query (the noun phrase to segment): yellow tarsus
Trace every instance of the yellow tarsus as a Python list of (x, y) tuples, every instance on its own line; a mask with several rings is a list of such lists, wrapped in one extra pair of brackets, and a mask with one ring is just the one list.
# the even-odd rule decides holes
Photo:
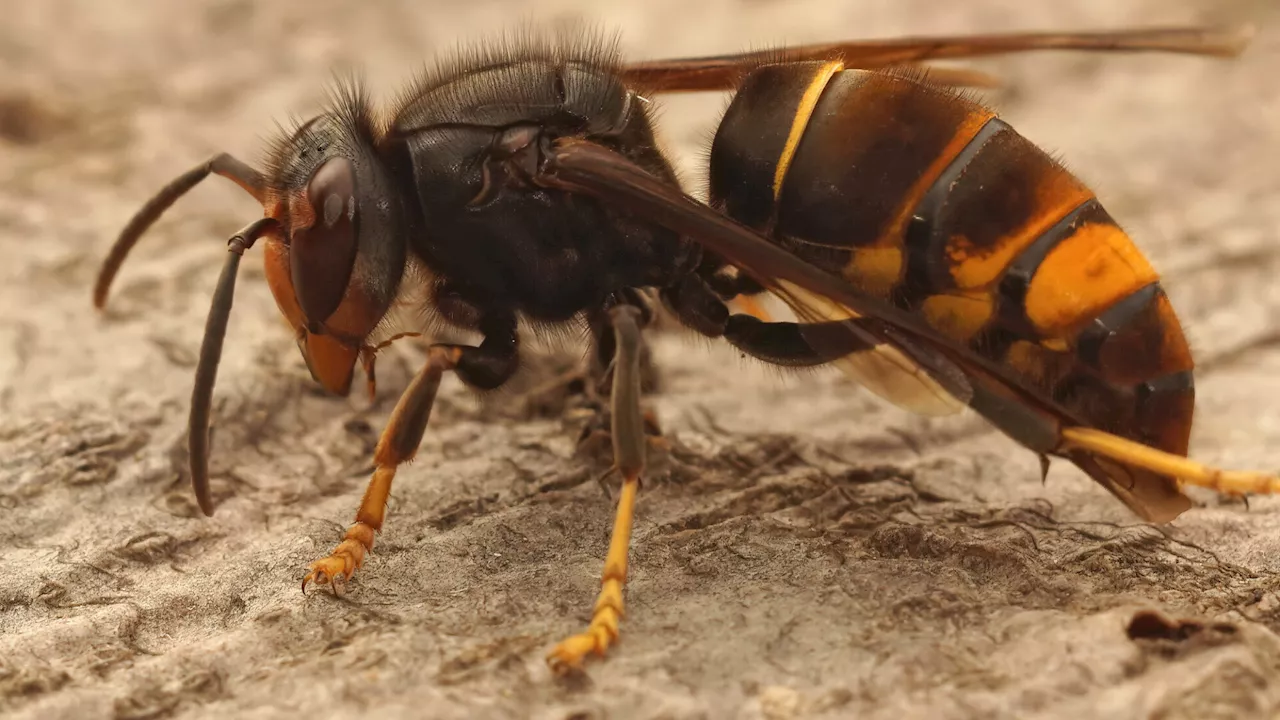
[(591, 653), (602, 657), (619, 636), (619, 623), (624, 615), (623, 586), (626, 580), (628, 556), (635, 502), (639, 487), (639, 477), (625, 479), (619, 500), (609, 548), (602, 575), (601, 590), (594, 605), (593, 616), (586, 630), (559, 643), (547, 654), (547, 661), (554, 672), (561, 673), (581, 668), (584, 659)]
[(1074, 427), (1062, 430), (1062, 436), (1066, 445), (1090, 451), (1123, 463), (1177, 478), (1181, 483), (1207, 488), (1223, 494), (1280, 494), (1280, 476), (1254, 471), (1231, 471), (1210, 467), (1181, 456), (1165, 452), (1140, 443), (1092, 428)]

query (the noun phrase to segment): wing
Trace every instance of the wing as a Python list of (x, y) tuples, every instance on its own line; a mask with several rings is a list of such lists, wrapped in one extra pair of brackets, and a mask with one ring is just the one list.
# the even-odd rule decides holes
[[(879, 40), (864, 40), (800, 46), (795, 48), (703, 57), (661, 60), (629, 64), (622, 69), (625, 80), (652, 92), (680, 92), (726, 90), (734, 88), (744, 72), (758, 65), (771, 62), (842, 59), (848, 68), (868, 69), (917, 64), (925, 61), (977, 57), (1040, 50), (1075, 50), (1125, 52), (1162, 52), (1227, 57), (1238, 55), (1251, 39), (1253, 28), (1196, 28), (1192, 27), (1063, 33), (1021, 33), (957, 36), (914, 37)], [(963, 70), (930, 68), (930, 77), (936, 82), (959, 85), (985, 85), (991, 82), (990, 76)]]
[[(880, 397), (894, 404), (922, 415), (941, 416), (952, 414), (964, 409), (971, 396), (971, 389), (963, 373), (948, 361), (904, 342), (882, 341), (867, 351), (845, 355), (830, 363)], [(815, 326), (820, 323), (841, 322), (860, 327), (867, 333), (877, 337), (877, 328), (874, 322), (831, 300), (784, 281), (771, 291), (789, 306), (800, 320)], [(805, 335), (811, 345), (820, 350), (826, 339), (816, 334)], [(903, 346), (910, 348), (910, 353), (904, 351)]]
[(1191, 505), (1180, 485), (1195, 484), (1230, 493), (1263, 492), (1280, 493), (1280, 477), (1265, 473), (1220, 470), (1100, 430), (1036, 390), (1025, 386), (1001, 365), (971, 351), (930, 327), (920, 318), (865, 294), (843, 279), (804, 262), (751, 229), (736, 222), (654, 176), (612, 150), (581, 139), (564, 137), (553, 142), (532, 180), (538, 185), (589, 195), (689, 237), (746, 272), (772, 292), (786, 299), (808, 321), (840, 321), (865, 345), (879, 351), (876, 366), (895, 377), (967, 404), (1008, 436), (1042, 457), (1054, 455), (1072, 460), (1144, 519), (1159, 522), (1171, 520)]

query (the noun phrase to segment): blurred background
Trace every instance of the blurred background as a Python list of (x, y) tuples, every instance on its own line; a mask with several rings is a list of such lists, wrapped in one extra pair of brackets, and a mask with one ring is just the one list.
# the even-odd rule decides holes
[[(570, 440), (556, 422), (485, 424), (452, 383), (417, 462), (398, 479), (389, 528), (350, 599), (300, 598), (297, 571), (337, 539), (364, 487), (363, 466), (413, 359), (388, 366), (381, 404), (317, 397), (266, 288), (256, 253), (245, 264), (219, 383), (221, 428), (214, 466), (226, 504), (213, 520), (196, 519), (183, 472), (183, 430), (195, 357), (226, 237), (261, 212), (254, 200), (217, 178), (189, 195), (141, 243), (121, 273), (107, 314), (93, 312), (88, 294), (102, 254), (138, 205), (164, 183), (219, 150), (256, 163), (277, 125), (318, 110), (335, 70), (360, 69), (375, 98), (390, 98), (433, 57), (521, 24), (586, 23), (617, 34), (629, 59), (710, 54), (844, 38), (1197, 24), (1257, 25), (1253, 46), (1235, 62), (1171, 56), (1044, 53), (963, 63), (996, 74), (1006, 85), (981, 97), (1090, 184), (1158, 267), (1201, 360), (1196, 457), (1233, 466), (1280, 467), (1280, 370), (1276, 236), (1280, 223), (1280, 8), (1274, 0), (989, 0), (413, 1), (338, 2), (0, 0), (0, 579), (0, 717), (352, 716), (767, 717), (856, 714), (865, 717), (1131, 717), (1226, 707), (1259, 712), (1275, 700), (1274, 574), (1280, 541), (1270, 501), (1192, 511), (1174, 532), (1210, 553), (1183, 560), (1158, 532), (1072, 533), (1031, 525), (1025, 547), (970, 520), (1027, 507), (1056, 521), (1133, 523), (1102, 491), (1064, 467), (1042, 488), (1035, 462), (970, 420), (938, 422), (906, 417), (821, 375), (784, 379), (704, 344), (663, 340), (655, 350), (671, 381), (655, 403), (668, 428), (707, 464), (688, 485), (656, 486), (639, 516), (623, 649), (582, 685), (554, 685), (541, 668), (542, 651), (587, 618), (611, 513), (593, 482), (570, 490), (529, 490), (561, 470)], [(1133, 602), (1258, 623), (1235, 645), (1156, 669), (1119, 631)], [(693, 191), (702, 193), (704, 151), (726, 99), (713, 93), (660, 99), (659, 134)], [(810, 478), (778, 458), (777, 436), (845, 451), (846, 465)], [(899, 488), (867, 513), (918, 534), (886, 536), (831, 509), (871, 486)], [(896, 497), (906, 477), (929, 491)]]

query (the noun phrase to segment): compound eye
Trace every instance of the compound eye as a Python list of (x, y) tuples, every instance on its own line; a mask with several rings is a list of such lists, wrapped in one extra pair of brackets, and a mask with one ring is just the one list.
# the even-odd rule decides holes
[(341, 156), (325, 161), (313, 174), (305, 192), (312, 211), (313, 221), (311, 226), (293, 231), (290, 243), (291, 275), (298, 302), (309, 324), (317, 326), (332, 315), (341, 304), (353, 269), (357, 251), (357, 203), (355, 195), (355, 175), (352, 163)]

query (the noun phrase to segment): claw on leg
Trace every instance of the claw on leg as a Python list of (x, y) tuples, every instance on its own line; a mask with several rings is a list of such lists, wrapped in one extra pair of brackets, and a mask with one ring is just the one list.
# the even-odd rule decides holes
[(378, 466), (375, 471), (363, 497), (356, 521), (346, 532), (343, 539), (329, 556), (313, 562), (302, 582), (302, 589), (305, 594), (307, 585), (313, 581), (321, 585), (330, 584), (336, 595), (340, 584), (350, 579), (354, 573), (362, 567), (366, 555), (373, 547), (375, 534), (381, 527), (385, 514), (385, 507), (396, 471), (395, 467)]
[(372, 548), (375, 529), (362, 522), (358, 522), (347, 531), (343, 540), (328, 557), (313, 562), (302, 582), (302, 590), (304, 594), (309, 583), (314, 582), (319, 585), (330, 584), (336, 595), (341, 584), (350, 579), (355, 572), (362, 567), (365, 556)]
[(547, 655), (547, 661), (553, 672), (560, 674), (579, 669), (588, 655), (603, 656), (619, 635), (619, 623), (624, 614), (622, 589), (626, 579), (628, 555), (635, 501), (639, 486), (639, 477), (630, 477), (624, 480), (607, 557), (602, 575), (602, 586), (594, 607), (592, 619), (584, 632), (572, 636), (558, 643)]

